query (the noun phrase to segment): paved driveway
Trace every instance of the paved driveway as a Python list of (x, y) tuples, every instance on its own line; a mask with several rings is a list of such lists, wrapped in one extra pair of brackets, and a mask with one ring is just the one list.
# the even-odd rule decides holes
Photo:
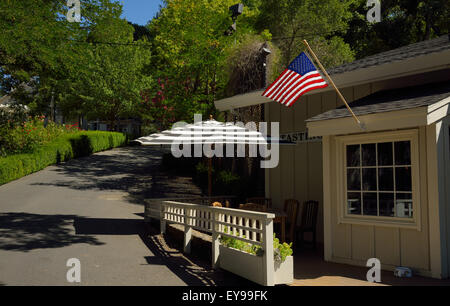
[[(69, 269), (66, 265), (67, 259), (76, 258), (81, 261), (81, 285), (192, 285), (233, 284), (235, 279), (228, 274), (218, 282), (206, 267), (197, 266), (176, 252), (165, 252), (156, 234), (148, 233), (142, 217), (143, 210), (142, 197), (173, 197), (178, 195), (195, 194), (199, 192), (188, 178), (172, 178), (158, 171), (161, 154), (153, 149), (134, 147), (117, 149), (49, 168), (0, 187), (0, 284), (9, 285), (71, 285), (66, 280), (66, 274)], [(184, 260), (186, 267), (196, 266), (189, 272), (181, 267)]]

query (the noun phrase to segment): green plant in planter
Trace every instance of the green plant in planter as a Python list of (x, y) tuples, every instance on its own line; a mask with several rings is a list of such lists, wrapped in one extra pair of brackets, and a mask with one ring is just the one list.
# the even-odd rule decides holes
[(275, 233), (274, 235), (274, 254), (275, 260), (277, 260), (283, 262), (285, 261), (286, 257), (291, 256), (293, 253), (292, 247), (292, 243), (288, 244), (285, 242), (282, 244), (280, 243), (278, 237), (277, 239)]
[[(254, 245), (231, 237), (225, 236), (221, 236), (220, 241), (221, 244), (226, 247), (236, 249), (253, 255), (262, 256), (264, 250), (260, 246)], [(274, 251), (274, 260), (282, 262), (286, 261), (286, 257), (293, 255), (292, 244), (293, 243), (289, 244), (285, 243), (281, 244), (274, 233), (273, 245)], [(228, 228), (225, 228), (225, 233), (229, 232)], [(242, 238), (247, 238), (244, 234)]]
[[(221, 244), (229, 248), (237, 249), (238, 250), (255, 255), (259, 255), (258, 256), (262, 255), (262, 248), (259, 246), (255, 245), (233, 238), (226, 236), (221, 236), (220, 241)], [(227, 233), (229, 232), (228, 228), (225, 228), (225, 232)], [(242, 238), (246, 238), (245, 234)]]

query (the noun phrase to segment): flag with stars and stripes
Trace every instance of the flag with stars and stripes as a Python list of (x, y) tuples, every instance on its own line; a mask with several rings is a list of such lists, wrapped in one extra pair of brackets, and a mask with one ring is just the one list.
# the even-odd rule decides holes
[(310, 91), (327, 87), (328, 85), (306, 54), (302, 52), (277, 79), (273, 84), (269, 86), (263, 94), (264, 96), (280, 103), (288, 107), (292, 106), (301, 96)]

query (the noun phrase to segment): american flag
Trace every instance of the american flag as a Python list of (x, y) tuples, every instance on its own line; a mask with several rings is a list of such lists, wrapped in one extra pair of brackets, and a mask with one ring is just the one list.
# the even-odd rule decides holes
[(306, 54), (302, 52), (277, 79), (273, 84), (269, 86), (262, 95), (276, 101), (288, 107), (292, 106), (299, 97), (308, 92), (313, 90), (327, 87), (328, 85)]

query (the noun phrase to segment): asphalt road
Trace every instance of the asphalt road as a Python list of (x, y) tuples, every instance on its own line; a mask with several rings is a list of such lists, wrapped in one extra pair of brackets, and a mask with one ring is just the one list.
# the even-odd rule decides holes
[[(188, 178), (175, 178), (164, 175), (158, 171), (161, 154), (149, 148), (134, 147), (117, 149), (51, 167), (0, 187), (0, 284), (7, 285), (159, 285), (167, 286), (188, 285), (235, 284), (232, 276), (227, 275), (216, 280), (217, 275), (185, 258), (175, 251), (166, 252), (157, 236), (150, 233), (143, 222), (142, 198), (184, 195), (198, 193)], [(66, 276), (69, 269), (66, 264), (70, 258), (79, 258), (81, 265), (81, 283), (68, 283)]]

